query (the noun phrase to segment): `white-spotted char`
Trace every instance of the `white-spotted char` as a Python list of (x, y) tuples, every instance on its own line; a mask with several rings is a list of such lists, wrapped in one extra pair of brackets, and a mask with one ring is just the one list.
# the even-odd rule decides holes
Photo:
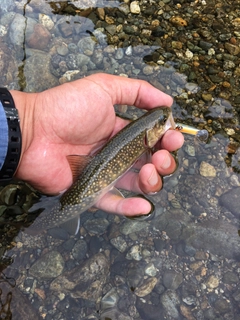
[[(159, 107), (147, 112), (135, 121), (131, 122), (114, 136), (108, 142), (89, 162), (81, 171), (78, 164), (82, 162), (82, 157), (78, 156), (69, 156), (68, 159), (75, 178), (75, 181), (69, 189), (58, 198), (56, 198), (56, 203), (51, 205), (51, 198), (49, 198), (50, 209), (46, 208), (36, 219), (27, 232), (34, 234), (61, 224), (71, 220), (72, 221), (70, 229), (77, 233), (79, 225), (79, 215), (91, 207), (105, 194), (114, 187), (118, 179), (122, 177), (145, 152), (154, 147), (168, 129), (175, 129), (175, 124), (172, 115), (171, 109), (167, 107)], [(43, 201), (42, 205), (45, 206)]]

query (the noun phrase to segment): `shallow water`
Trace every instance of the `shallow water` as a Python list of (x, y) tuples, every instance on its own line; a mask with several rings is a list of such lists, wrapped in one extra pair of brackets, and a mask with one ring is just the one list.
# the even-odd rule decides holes
[[(133, 2), (137, 7), (130, 9), (130, 1), (14, 1), (1, 1), (0, 17), (1, 85), (30, 92), (41, 91), (64, 82), (102, 71), (146, 80), (174, 97), (173, 112), (177, 121), (186, 123), (209, 131), (210, 137), (208, 143), (201, 143), (185, 135), (185, 144), (178, 152), (178, 170), (170, 177), (164, 178), (164, 188), (159, 194), (149, 197), (156, 207), (154, 219), (146, 221), (130, 220), (107, 214), (101, 211), (84, 213), (81, 217), (81, 231), (76, 237), (70, 236), (63, 230), (55, 229), (34, 238), (19, 231), (31, 202), (38, 194), (26, 185), (14, 183), (1, 190), (0, 200), (1, 242), (1, 263), (0, 294), (2, 306), (0, 319), (80, 319), (144, 319), (240, 319), (240, 292), (239, 288), (240, 256), (239, 220), (240, 214), (240, 147), (239, 110), (240, 94), (239, 83), (240, 67), (240, 1), (178, 1), (170, 0)], [(45, 25), (41, 29), (42, 41), (35, 41), (34, 28), (36, 22)], [(139, 113), (132, 107), (119, 106), (118, 110), (125, 112), (132, 117)]]

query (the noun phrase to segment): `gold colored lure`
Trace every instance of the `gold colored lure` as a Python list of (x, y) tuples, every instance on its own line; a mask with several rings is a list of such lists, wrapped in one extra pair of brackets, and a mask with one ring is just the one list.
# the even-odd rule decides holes
[(175, 129), (183, 133), (184, 133), (196, 136), (196, 137), (199, 141), (203, 142), (207, 141), (209, 135), (207, 130), (203, 129), (198, 129), (191, 126), (186, 125), (184, 124), (176, 123), (175, 125)]
[[(36, 234), (44, 230), (55, 226), (64, 224), (64, 227), (71, 233), (77, 233), (79, 228), (80, 214), (93, 206), (104, 195), (109, 192), (113, 192), (114, 186), (119, 179), (127, 172), (140, 157), (150, 149), (152, 149), (161, 138), (167, 130), (176, 128), (171, 109), (167, 107), (158, 107), (146, 113), (135, 121), (130, 123), (113, 137), (94, 157), (84, 156), (68, 156), (68, 160), (73, 173), (73, 184), (68, 190), (61, 195), (54, 198), (48, 198), (35, 205), (39, 208), (43, 208), (44, 210), (26, 232)], [(88, 164), (82, 170), (81, 166), (83, 162)], [(37, 209), (33, 207), (32, 210)], [(182, 130), (177, 127), (178, 130)]]

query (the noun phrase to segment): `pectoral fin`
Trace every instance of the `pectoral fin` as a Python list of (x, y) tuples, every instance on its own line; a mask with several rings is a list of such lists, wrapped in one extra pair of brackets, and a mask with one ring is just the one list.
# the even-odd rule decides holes
[(88, 163), (92, 160), (92, 156), (84, 155), (85, 156), (79, 155), (68, 155), (67, 158), (69, 164), (71, 169), (73, 178), (73, 182), (75, 182)]

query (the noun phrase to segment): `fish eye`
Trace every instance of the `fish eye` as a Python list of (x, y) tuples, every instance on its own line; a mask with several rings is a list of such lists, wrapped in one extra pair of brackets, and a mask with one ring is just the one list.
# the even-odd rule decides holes
[(164, 116), (163, 119), (163, 123), (165, 124), (167, 120), (167, 116)]

